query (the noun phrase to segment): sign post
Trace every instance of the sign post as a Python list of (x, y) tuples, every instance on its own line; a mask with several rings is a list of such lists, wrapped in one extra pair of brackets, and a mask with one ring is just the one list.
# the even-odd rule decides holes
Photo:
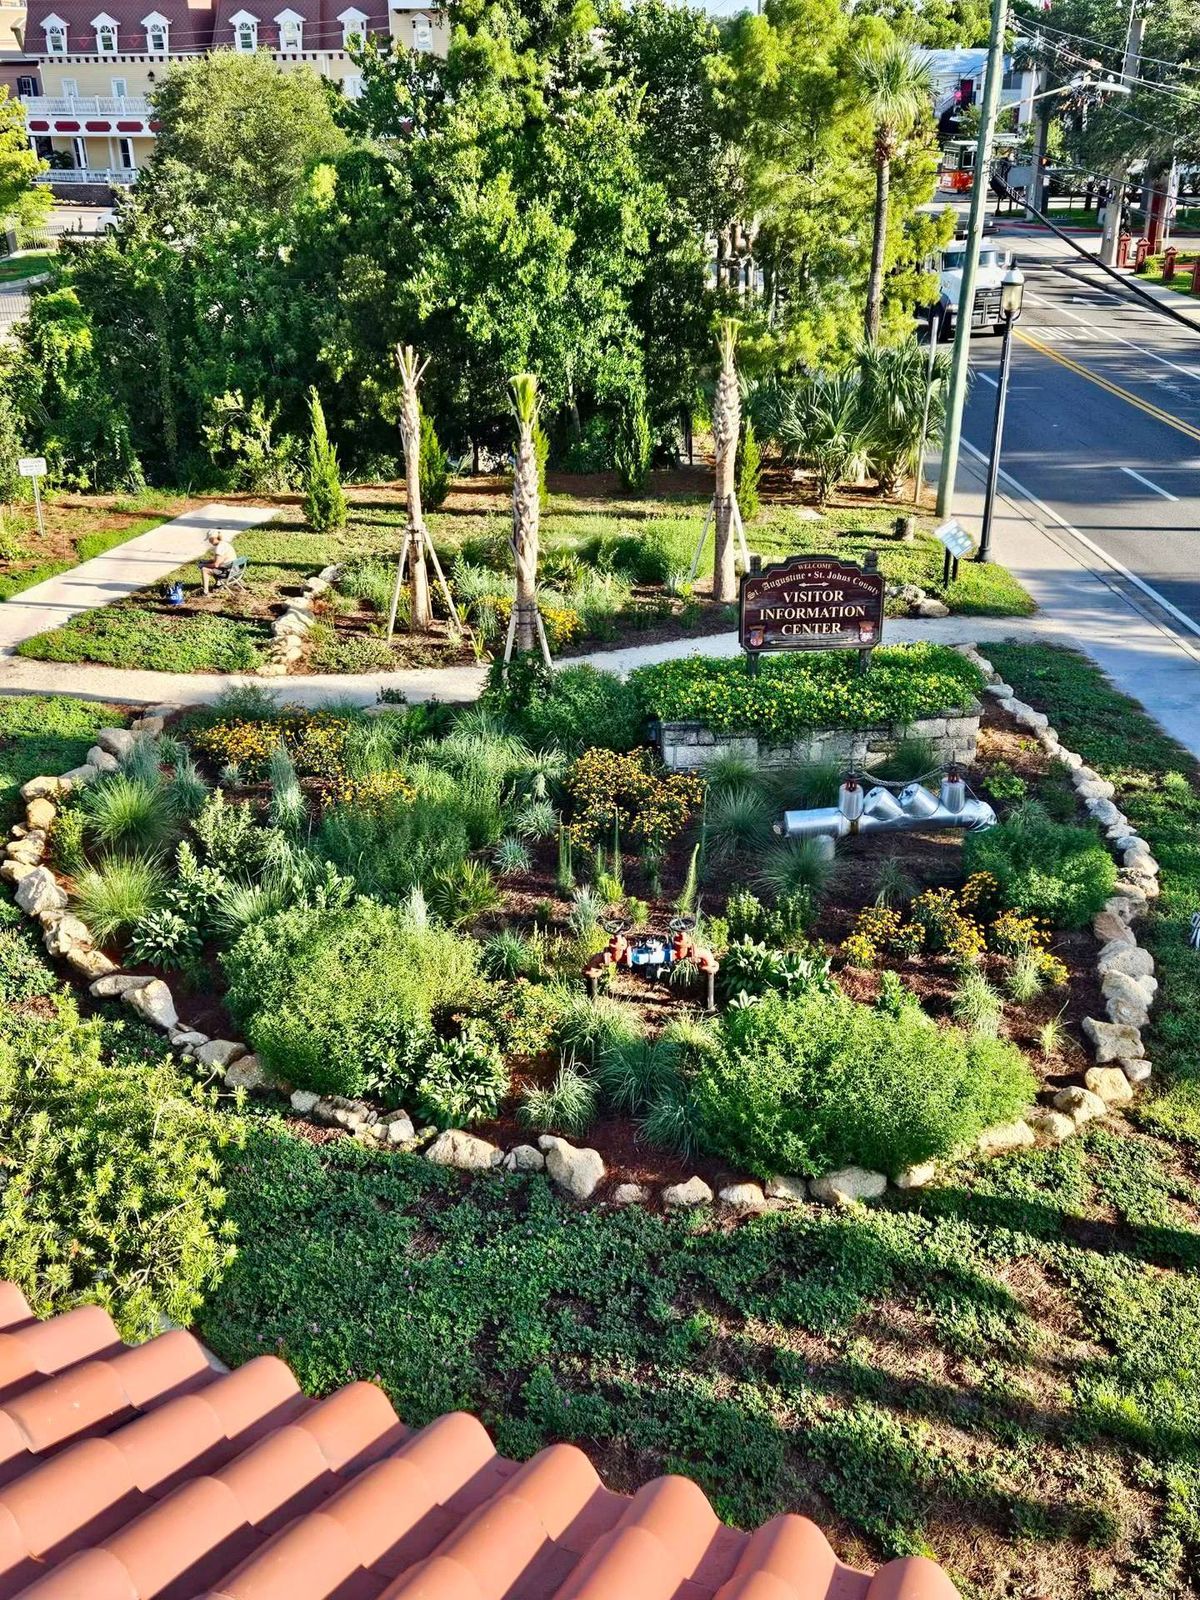
[(40, 477), (46, 474), (47, 466), (45, 458), (39, 457), (18, 458), (18, 472), (20, 476), (31, 479), (40, 536), (45, 537), (45, 529), (40, 499), (39, 484)]
[(934, 530), (934, 538), (944, 546), (943, 581), (944, 587), (953, 581), (957, 581), (959, 562), (962, 557), (970, 554), (973, 548), (973, 542), (968, 532), (955, 520), (951, 519), (942, 524)]
[(755, 673), (761, 655), (772, 651), (848, 649), (858, 650), (862, 671), (869, 666), (870, 652), (881, 640), (885, 598), (885, 580), (871, 555), (862, 568), (833, 556), (803, 554), (744, 575), (741, 581), (739, 612), (739, 642), (747, 658), (748, 672)]

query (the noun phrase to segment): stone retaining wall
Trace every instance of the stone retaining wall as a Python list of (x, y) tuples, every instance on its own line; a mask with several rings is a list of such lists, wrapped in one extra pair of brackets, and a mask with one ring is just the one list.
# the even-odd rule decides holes
[(976, 702), (967, 712), (857, 730), (837, 729), (816, 729), (786, 746), (771, 746), (752, 734), (716, 734), (698, 722), (663, 722), (658, 740), (664, 765), (671, 770), (701, 770), (721, 758), (735, 756), (762, 770), (836, 761), (862, 771), (884, 762), (907, 736), (927, 739), (941, 764), (974, 762), (981, 708)]

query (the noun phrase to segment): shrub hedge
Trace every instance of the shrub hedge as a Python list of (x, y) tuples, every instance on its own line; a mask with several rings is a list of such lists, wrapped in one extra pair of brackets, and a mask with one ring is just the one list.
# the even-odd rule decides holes
[(751, 677), (739, 658), (689, 657), (638, 669), (630, 677), (647, 715), (666, 721), (696, 721), (719, 733), (751, 732), (782, 744), (815, 728), (857, 728), (906, 722), (970, 709), (983, 687), (981, 675), (969, 661), (950, 648), (927, 643), (878, 648), (873, 654), (869, 672), (861, 674), (854, 651), (770, 656), (761, 661), (758, 675)]
[(989, 1125), (1013, 1120), (1032, 1097), (1037, 1086), (1020, 1052), (1011, 1044), (940, 1027), (913, 1005), (903, 1005), (895, 1015), (856, 1003), (837, 991), (817, 987), (791, 996), (769, 995), (755, 1005), (726, 1012), (716, 1028), (717, 1048), (698, 1054), (689, 1091), (699, 1146), (761, 1176), (782, 1172), (815, 1176), (851, 1163), (894, 1175), (910, 1165), (950, 1154)]

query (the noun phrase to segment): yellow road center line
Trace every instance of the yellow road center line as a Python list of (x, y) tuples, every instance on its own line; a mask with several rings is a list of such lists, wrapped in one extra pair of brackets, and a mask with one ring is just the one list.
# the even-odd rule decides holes
[(1022, 330), (1018, 328), (1015, 332), (1018, 339), (1092, 383), (1150, 416), (1183, 433), (1194, 440), (1200, 441), (1200, 430), (1133, 394), (1071, 359)]

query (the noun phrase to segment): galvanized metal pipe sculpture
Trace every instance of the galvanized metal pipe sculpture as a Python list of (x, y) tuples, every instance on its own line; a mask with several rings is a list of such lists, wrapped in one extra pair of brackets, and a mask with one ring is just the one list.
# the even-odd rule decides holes
[(895, 793), (885, 784), (878, 784), (865, 791), (858, 777), (852, 773), (841, 782), (837, 806), (786, 811), (777, 831), (787, 838), (814, 838), (828, 841), (828, 853), (832, 855), (837, 840), (851, 834), (921, 828), (957, 826), (976, 831), (992, 827), (997, 819), (992, 806), (968, 793), (965, 780), (957, 767), (946, 768), (937, 794), (918, 782), (911, 782)]

